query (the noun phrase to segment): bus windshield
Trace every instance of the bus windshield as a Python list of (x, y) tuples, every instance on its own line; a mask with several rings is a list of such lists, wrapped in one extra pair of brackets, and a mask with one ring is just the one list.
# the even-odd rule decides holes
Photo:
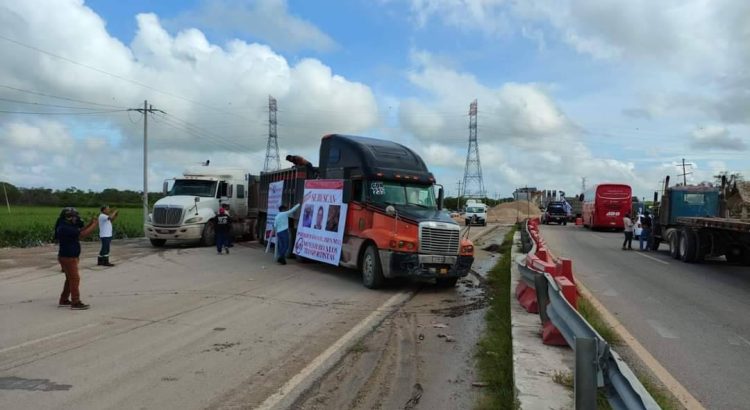
[(187, 195), (185, 196), (215, 197), (216, 191), (217, 181), (195, 180), (190, 180), (180, 179), (175, 181), (174, 183), (167, 196)]
[(408, 205), (431, 209), (437, 209), (437, 203), (432, 185), (423, 185), (407, 184), (395, 182), (375, 181), (371, 181), (368, 185), (368, 196), (371, 202), (392, 205)]

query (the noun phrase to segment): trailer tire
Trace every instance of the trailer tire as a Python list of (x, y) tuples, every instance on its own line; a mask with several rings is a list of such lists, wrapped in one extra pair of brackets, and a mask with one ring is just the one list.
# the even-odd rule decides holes
[(694, 263), (697, 259), (697, 253), (698, 249), (697, 242), (697, 233), (693, 229), (689, 228), (683, 228), (679, 236), (679, 248), (680, 258), (683, 262), (688, 263)]
[(206, 246), (211, 246), (215, 245), (215, 227), (213, 222), (209, 222), (205, 224), (202, 235), (200, 241), (201, 245)]
[(376, 289), (381, 287), (385, 280), (382, 270), (381, 262), (377, 248), (373, 244), (368, 244), (363, 254), (361, 270), (363, 283), (365, 287), (372, 289)]
[(259, 243), (264, 246), (266, 245), (265, 234), (266, 220), (267, 216), (264, 214), (259, 217), (257, 225), (258, 239)]
[(743, 252), (742, 248), (738, 246), (732, 246), (728, 248), (725, 256), (728, 262), (734, 264), (748, 263), (748, 257), (747, 252)]
[(150, 239), (150, 242), (152, 246), (157, 247), (162, 247), (165, 245), (166, 241), (166, 239)]
[(670, 256), (674, 259), (680, 259), (679, 246), (679, 236), (680, 236), (678, 231), (674, 231), (669, 234), (668, 239), (670, 249), (669, 250)]

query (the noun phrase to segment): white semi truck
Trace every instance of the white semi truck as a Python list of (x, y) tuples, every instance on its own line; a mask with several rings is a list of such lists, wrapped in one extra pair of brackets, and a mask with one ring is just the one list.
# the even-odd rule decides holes
[(153, 246), (161, 247), (169, 240), (199, 240), (204, 245), (211, 245), (215, 243), (215, 232), (214, 219), (220, 207), (228, 205), (232, 223), (232, 236), (242, 236), (252, 238), (257, 218), (257, 207), (248, 207), (249, 199), (257, 197), (257, 185), (254, 177), (239, 168), (223, 168), (204, 166), (197, 166), (185, 170), (182, 177), (165, 180), (163, 187), (164, 197), (156, 202), (144, 225), (144, 233)]

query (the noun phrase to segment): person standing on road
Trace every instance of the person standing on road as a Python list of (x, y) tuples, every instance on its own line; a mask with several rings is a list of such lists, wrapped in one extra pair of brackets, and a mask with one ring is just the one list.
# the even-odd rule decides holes
[(279, 264), (286, 265), (286, 255), (289, 248), (290, 237), (289, 232), (289, 215), (294, 213), (300, 206), (300, 204), (296, 204), (295, 206), (288, 210), (286, 205), (281, 205), (279, 208), (279, 212), (276, 216), (274, 222), (274, 229), (276, 233), (276, 243), (278, 259), (277, 260)]
[[(633, 229), (634, 225), (632, 220), (630, 218), (630, 214), (626, 213), (623, 219), (624, 227), (624, 231), (625, 239), (622, 246), (622, 250), (632, 250)], [(627, 249), (626, 247), (627, 244)]]
[(63, 290), (59, 300), (59, 307), (65, 307), (69, 306), (72, 310), (85, 310), (91, 307), (81, 301), (79, 287), (80, 283), (79, 264), (79, 259), (81, 250), (80, 239), (85, 238), (93, 232), (97, 224), (97, 218), (93, 218), (85, 227), (81, 228), (79, 215), (75, 208), (66, 208), (64, 211), (64, 221), (57, 227), (56, 234), (59, 244), (58, 260), (64, 271), (66, 278)]
[(231, 228), (230, 218), (224, 207), (219, 208), (219, 214), (215, 218), (216, 246), (218, 254), (221, 254), (223, 249), (229, 255), (229, 239)]
[[(649, 247), (652, 224), (652, 220), (648, 211), (645, 211), (643, 216), (641, 219), (641, 225), (642, 229), (641, 233), (639, 237), (639, 245), (640, 251), (648, 251)], [(643, 246), (645, 241), (645, 247)]]
[(119, 214), (117, 210), (111, 210), (106, 204), (100, 208), (100, 214), (98, 218), (99, 230), (99, 234), (101, 246), (97, 265), (110, 267), (115, 265), (109, 262), (110, 247), (113, 235), (113, 223)]

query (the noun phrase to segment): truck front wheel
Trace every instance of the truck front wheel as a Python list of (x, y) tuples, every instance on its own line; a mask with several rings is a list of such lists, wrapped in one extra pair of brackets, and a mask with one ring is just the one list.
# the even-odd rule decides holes
[(677, 231), (673, 231), (669, 236), (669, 248), (670, 256), (675, 259), (680, 259), (679, 245), (680, 241), (679, 238), (679, 234)]
[(211, 246), (215, 244), (215, 228), (213, 222), (209, 222), (205, 224), (201, 238), (201, 245), (206, 246)]
[(150, 242), (152, 246), (157, 247), (162, 247), (165, 245), (166, 241), (165, 239), (150, 239)]
[(368, 245), (364, 253), (362, 263), (362, 278), (364, 286), (371, 289), (376, 289), (382, 286), (385, 280), (383, 275), (382, 268), (377, 248), (372, 245)]

